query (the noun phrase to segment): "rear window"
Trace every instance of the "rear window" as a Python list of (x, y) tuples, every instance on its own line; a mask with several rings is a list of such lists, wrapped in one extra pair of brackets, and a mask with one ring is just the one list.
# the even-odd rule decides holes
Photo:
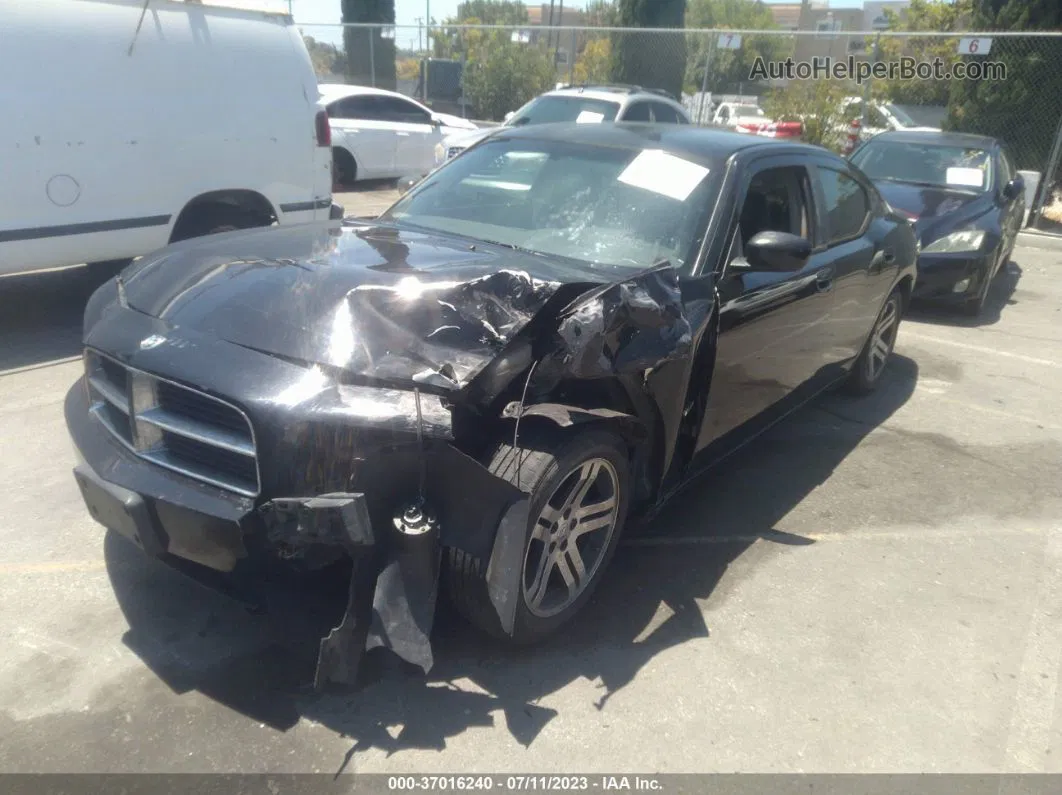
[(611, 122), (615, 120), (620, 107), (618, 103), (605, 100), (573, 96), (552, 95), (539, 97), (533, 100), (515, 113), (509, 122), (509, 126), (569, 122), (592, 123)]

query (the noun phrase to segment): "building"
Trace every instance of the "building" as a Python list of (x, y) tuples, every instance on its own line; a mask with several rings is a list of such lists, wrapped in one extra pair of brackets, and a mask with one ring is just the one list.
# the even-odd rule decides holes
[(898, 16), (902, 16), (904, 12), (910, 5), (910, 0), (865, 0), (864, 5), (864, 30), (875, 30), (887, 23), (886, 10), (891, 11)]
[[(783, 30), (790, 31), (795, 31), (799, 29), (800, 18), (802, 3), (774, 3), (767, 5), (776, 26)], [(813, 8), (825, 8), (828, 4), (823, 0), (817, 0), (809, 5)]]
[(551, 27), (581, 26), (586, 24), (586, 15), (582, 9), (573, 7), (577, 0), (571, 0), (567, 3), (557, 0), (553, 3), (542, 3), (528, 8), (528, 26), (527, 35), (521, 39), (534, 43), (543, 42), (555, 48), (557, 68), (569, 68), (574, 36), (571, 31), (550, 31)]

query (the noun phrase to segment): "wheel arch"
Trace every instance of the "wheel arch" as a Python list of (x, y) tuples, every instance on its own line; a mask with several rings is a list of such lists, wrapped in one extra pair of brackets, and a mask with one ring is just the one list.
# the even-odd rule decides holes
[(200, 194), (187, 201), (171, 226), (169, 242), (175, 241), (190, 221), (194, 219), (197, 213), (212, 206), (234, 207), (247, 212), (255, 219), (255, 225), (267, 226), (279, 218), (276, 208), (265, 196), (257, 191), (248, 189), (219, 189)]
[(332, 152), (333, 162), (338, 170), (340, 167), (340, 162), (348, 158), (353, 168), (353, 176), (352, 185), (357, 179), (359, 168), (357, 155), (348, 147), (342, 144), (332, 143)]

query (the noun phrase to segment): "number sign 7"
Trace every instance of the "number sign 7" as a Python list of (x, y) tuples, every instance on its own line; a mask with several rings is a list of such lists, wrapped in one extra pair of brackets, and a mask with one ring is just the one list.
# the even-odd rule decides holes
[(718, 49), (731, 49), (733, 50), (740, 49), (742, 38), (741, 34), (729, 33), (723, 33), (718, 36), (717, 45)]

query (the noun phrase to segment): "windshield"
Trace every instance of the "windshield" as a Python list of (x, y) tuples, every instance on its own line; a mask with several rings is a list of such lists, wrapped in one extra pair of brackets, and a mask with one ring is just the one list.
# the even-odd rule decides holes
[(896, 105), (887, 103), (884, 107), (886, 110), (901, 127), (907, 128), (919, 126), (908, 114)]
[(397, 202), (381, 219), (459, 235), (543, 254), (555, 255), (595, 264), (643, 269), (666, 259), (679, 270), (694, 260), (714, 202), (707, 167), (659, 150), (634, 150), (557, 141), (502, 140), (484, 142), (430, 175), (417, 188)]
[(992, 179), (990, 154), (985, 150), (943, 145), (933, 145), (880, 141), (870, 141), (853, 155), (851, 161), (873, 180), (893, 181), (979, 192), (989, 191)]
[(518, 110), (508, 122), (507, 126), (569, 122), (591, 123), (610, 122), (615, 120), (620, 107), (619, 103), (585, 97), (552, 95), (537, 97)]
[(739, 117), (764, 117), (765, 115), (764, 111), (757, 106), (740, 105), (736, 108), (735, 115)]

